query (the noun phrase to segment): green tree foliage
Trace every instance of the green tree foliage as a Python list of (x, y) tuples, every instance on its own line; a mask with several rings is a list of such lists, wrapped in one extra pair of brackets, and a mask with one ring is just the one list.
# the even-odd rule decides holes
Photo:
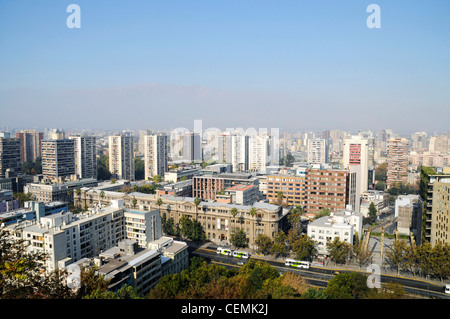
[(379, 181), (386, 182), (387, 178), (387, 162), (386, 162), (379, 164), (375, 169), (375, 180)]
[(376, 288), (368, 288), (367, 283), (367, 278), (365, 275), (355, 272), (350, 273), (343, 273), (335, 276), (328, 282), (327, 286), (324, 290), (324, 293), (332, 299), (361, 299), (366, 298), (370, 295), (376, 293)]
[(400, 182), (394, 182), (389, 188), (387, 191), (390, 195), (395, 196), (406, 194), (418, 194), (419, 192), (419, 185), (407, 184)]
[(247, 246), (247, 238), (245, 232), (241, 229), (234, 229), (231, 234), (230, 237), (230, 242), (234, 247), (238, 248), (242, 248)]
[(111, 174), (109, 171), (109, 156), (107, 155), (100, 155), (97, 159), (97, 176), (98, 180), (108, 180), (111, 178)]
[(40, 174), (42, 174), (42, 161), (41, 157), (37, 157), (35, 161), (33, 162), (26, 162), (22, 163), (22, 173), (27, 174), (35, 175)]
[(258, 253), (266, 255), (270, 254), (271, 248), (273, 243), (271, 239), (267, 236), (262, 234), (258, 234), (257, 238), (256, 238), (255, 242), (258, 248), (257, 249)]
[(315, 242), (309, 237), (306, 235), (301, 235), (292, 245), (292, 250), (295, 255), (295, 259), (300, 260), (308, 261), (312, 261), (312, 259), (316, 252), (315, 246)]
[(193, 241), (206, 241), (206, 236), (202, 226), (201, 227), (201, 223), (196, 220), (192, 220), (186, 216), (183, 216), (180, 220), (180, 234), (185, 238), (187, 238)]
[(216, 264), (209, 264), (196, 260), (190, 267), (179, 274), (166, 276), (150, 291), (148, 297), (154, 299), (164, 298), (165, 299), (187, 298), (204, 299), (263, 299), (272, 298), (276, 299), (295, 298), (301, 298), (300, 291), (306, 291), (308, 287), (305, 281), (298, 275), (293, 274), (286, 276), (281, 276), (276, 269), (266, 262), (251, 260), (238, 270), (228, 270), (224, 267)]
[(13, 193), (13, 198), (15, 199), (19, 199), (19, 206), (22, 207), (23, 207), (25, 202), (28, 201), (32, 200), (32, 194), (30, 193), (25, 194), (25, 193), (20, 192), (18, 193)]
[(279, 231), (275, 236), (273, 246), (272, 244), (271, 250), (271, 254), (275, 255), (277, 258), (286, 256), (288, 253), (287, 247), (286, 243), (287, 237), (285, 233), (281, 231)]
[(377, 209), (374, 203), (372, 201), (369, 205), (369, 214), (368, 214), (369, 216), (372, 220), (373, 223), (376, 219), (377, 217)]
[(144, 180), (145, 178), (145, 164), (143, 159), (136, 157), (134, 158), (135, 170), (135, 179), (138, 180)]
[(345, 264), (350, 256), (352, 249), (351, 245), (348, 243), (344, 241), (340, 241), (339, 237), (337, 237), (332, 241), (334, 242), (329, 242), (327, 243), (327, 247), (329, 250), (329, 254), (336, 264)]

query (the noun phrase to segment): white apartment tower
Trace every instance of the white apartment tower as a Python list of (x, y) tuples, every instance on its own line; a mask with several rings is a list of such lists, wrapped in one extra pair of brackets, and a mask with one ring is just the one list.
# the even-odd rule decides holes
[(246, 135), (234, 134), (226, 132), (218, 136), (218, 159), (219, 163), (227, 163), (232, 164), (233, 170), (234, 172), (247, 171), (249, 168), (249, 136)]
[(97, 163), (96, 136), (74, 136), (69, 138), (75, 141), (75, 165), (76, 175), (80, 178), (97, 178)]
[(124, 134), (119, 135), (109, 136), (109, 170), (115, 177), (119, 179), (130, 180), (135, 181), (135, 172), (133, 144), (133, 136)]
[(266, 134), (254, 134), (249, 136), (249, 170), (255, 172), (261, 172), (265, 174), (266, 166), (270, 164), (269, 159), (270, 161), (270, 135)]
[(163, 180), (165, 174), (168, 170), (168, 136), (164, 134), (143, 135), (144, 143), (143, 142), (144, 150), (145, 179), (147, 180), (156, 175), (160, 175)]
[(309, 139), (307, 145), (307, 149), (308, 163), (317, 164), (324, 164), (328, 162), (328, 147), (327, 143), (325, 139)]
[(343, 159), (343, 165), (346, 170), (351, 166), (360, 165), (360, 178), (361, 178), (360, 182), (361, 192), (367, 191), (369, 182), (368, 178), (369, 174), (369, 139), (362, 137), (358, 135), (354, 135), (344, 140)]

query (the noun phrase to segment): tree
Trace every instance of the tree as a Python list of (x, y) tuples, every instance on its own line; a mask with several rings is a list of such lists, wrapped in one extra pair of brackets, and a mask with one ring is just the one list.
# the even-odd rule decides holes
[[(233, 207), (230, 212), (231, 215), (233, 219), (235, 219), (236, 215), (237, 217), (238, 212), (237, 208)], [(236, 225), (236, 220), (234, 220), (234, 221), (234, 225)], [(236, 227), (233, 227), (233, 230), (236, 230)]]
[(397, 275), (401, 274), (400, 273), (400, 270), (404, 267), (405, 263), (406, 251), (406, 244), (405, 240), (402, 240), (398, 239), (393, 242), (389, 248), (388, 252), (386, 254), (386, 263), (390, 266), (397, 269)]
[(335, 262), (337, 264), (345, 264), (350, 256), (351, 250), (351, 245), (348, 243), (344, 241), (340, 241), (339, 237), (335, 237), (335, 238), (332, 242), (328, 242), (327, 245), (328, 251), (329, 249), (329, 254)]
[(153, 182), (157, 183), (157, 184), (161, 183), (162, 179), (160, 175), (154, 175), (152, 178)]
[(203, 228), (200, 223), (196, 220), (192, 220), (186, 216), (182, 216), (180, 220), (180, 234), (184, 237), (194, 241), (204, 241), (206, 240), (206, 236), (204, 232)]
[(137, 200), (134, 196), (132, 200), (132, 205), (134, 209), (136, 208), (138, 200), (137, 202)]
[(312, 261), (312, 259), (316, 252), (315, 245), (315, 243), (311, 238), (306, 235), (301, 235), (292, 245), (292, 251), (293, 251), (295, 255), (295, 259), (299, 260)]
[(369, 261), (369, 260), (372, 256), (373, 252), (369, 249), (366, 249), (365, 244), (365, 240), (361, 240), (361, 242), (358, 238), (358, 235), (356, 235), (357, 240), (354, 242), (352, 250), (353, 250), (353, 254), (356, 258), (356, 260), (360, 269), (361, 269), (362, 265)]
[(137, 157), (134, 158), (135, 172), (135, 179), (138, 180), (144, 180), (145, 178), (145, 164), (143, 160)]
[(275, 236), (273, 245), (272, 245), (271, 249), (271, 253), (275, 255), (277, 258), (281, 256), (286, 256), (287, 254), (286, 239), (287, 237), (285, 233), (281, 231), (279, 231)]
[(369, 205), (369, 214), (368, 214), (371, 219), (372, 219), (372, 223), (376, 220), (377, 216), (377, 208), (376, 208), (374, 203), (372, 201)]
[(262, 234), (258, 234), (257, 239), (256, 237), (255, 244), (258, 246), (257, 251), (262, 254), (266, 255), (270, 253), (273, 242), (272, 241), (268, 236)]
[(302, 217), (305, 212), (303, 208), (299, 206), (297, 206), (292, 209), (291, 210), (288, 216), (288, 220), (292, 226), (293, 227), (297, 229), (301, 229), (301, 225)]
[(282, 200), (283, 202), (284, 195), (282, 191), (278, 191), (277, 196), (276, 196), (278, 201), (278, 205), (282, 205)]
[(195, 215), (196, 213), (195, 217), (196, 215), (196, 221), (198, 218), (198, 207), (201, 202), (201, 199), (197, 197), (194, 199), (194, 203), (196, 210)]
[(100, 193), (101, 202), (102, 202), (105, 196), (105, 192), (102, 190)]
[(46, 298), (50, 299), (65, 298), (72, 298), (74, 293), (70, 290), (65, 283), (65, 279), (61, 272), (55, 272), (42, 276), (42, 272), (46, 270), (44, 260), (48, 257), (45, 253), (37, 252), (28, 250), (28, 244), (23, 240), (15, 239), (11, 240), (10, 233), (0, 228), (0, 299), (39, 299)]
[(98, 180), (108, 180), (111, 178), (111, 174), (109, 170), (109, 156), (107, 155), (100, 155), (97, 159), (97, 176)]
[(372, 292), (373, 294), (375, 288), (368, 288), (367, 283), (367, 277), (360, 273), (354, 272), (349, 273), (345, 273), (339, 274), (333, 277), (328, 283), (326, 288), (324, 289), (324, 293), (332, 299), (360, 299), (365, 298)]
[(157, 204), (159, 208), (160, 210), (160, 208), (163, 203), (163, 202), (162, 198), (158, 198), (156, 204), (157, 202)]
[(237, 248), (241, 248), (246, 247), (247, 240), (245, 232), (241, 229), (239, 229), (235, 228), (233, 232), (231, 233), (230, 238), (230, 242), (233, 246)]
[[(253, 218), (257, 215), (257, 211), (255, 207), (252, 207), (249, 212), (252, 218)], [(255, 227), (256, 223), (257, 222), (253, 221), (253, 239), (255, 239), (256, 234)]]
[(387, 162), (383, 162), (385, 163), (382, 163), (375, 168), (375, 180), (385, 182), (387, 179)]

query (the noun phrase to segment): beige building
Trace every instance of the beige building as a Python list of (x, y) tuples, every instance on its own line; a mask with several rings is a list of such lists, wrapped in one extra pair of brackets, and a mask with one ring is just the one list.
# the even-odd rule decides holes
[(450, 175), (437, 175), (431, 177), (430, 181), (433, 180), (432, 191), (432, 203), (431, 226), (431, 236), (430, 241), (433, 246), (439, 242), (443, 244), (450, 244)]
[[(202, 225), (208, 239), (215, 243), (225, 245), (229, 244), (230, 236), (233, 230), (237, 228), (243, 229), (246, 235), (249, 247), (253, 247), (256, 238), (259, 233), (267, 236), (272, 239), (281, 230), (285, 230), (287, 226), (287, 211), (283, 210), (280, 206), (266, 203), (257, 202), (252, 205), (242, 205), (202, 201), (197, 207), (194, 203), (194, 198), (190, 197), (179, 197), (168, 195), (145, 194), (136, 192), (127, 194), (119, 192), (109, 191), (104, 191), (101, 198), (101, 190), (83, 188), (79, 197), (75, 196), (75, 205), (79, 207), (87, 206), (91, 207), (100, 202), (107, 206), (111, 200), (122, 199), (126, 207), (130, 208), (134, 207), (139, 210), (146, 211), (159, 208), (161, 213), (166, 215), (167, 218), (173, 218), (175, 224), (178, 224), (182, 216), (198, 220)], [(234, 218), (230, 212), (234, 207), (238, 210), (238, 214)], [(156, 204), (159, 197), (163, 202), (160, 207)], [(254, 207), (256, 211), (256, 215), (252, 216), (250, 211)]]

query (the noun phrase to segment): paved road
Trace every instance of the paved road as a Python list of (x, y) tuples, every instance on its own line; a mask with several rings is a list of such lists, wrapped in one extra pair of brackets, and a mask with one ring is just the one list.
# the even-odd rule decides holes
[[(304, 277), (311, 285), (321, 288), (326, 287), (328, 281), (332, 278), (335, 271), (344, 272), (348, 272), (359, 271), (359, 269), (347, 269), (336, 266), (328, 264), (327, 267), (311, 267), (308, 269), (300, 269), (284, 266), (284, 259), (275, 260), (265, 257), (260, 257), (252, 254), (251, 259), (261, 259), (269, 263), (281, 272), (289, 271), (298, 273)], [(380, 281), (383, 283), (390, 282), (397, 282), (401, 284), (407, 292), (425, 297), (432, 297), (446, 299), (450, 299), (450, 295), (443, 294), (443, 284), (436, 284), (423, 280), (396, 276), (387, 274), (382, 270)], [(248, 259), (239, 259), (229, 256), (218, 255), (214, 247), (204, 247), (197, 249), (191, 249), (191, 253), (211, 261), (225, 266), (228, 268), (236, 268), (240, 267), (242, 263), (248, 262)], [(380, 251), (376, 248), (380, 246), (380, 238), (373, 237), (368, 243), (374, 247), (375, 252)], [(390, 243), (385, 241), (385, 245), (389, 246)], [(374, 256), (374, 262), (376, 262), (376, 256)], [(365, 267), (361, 272), (365, 272)]]

